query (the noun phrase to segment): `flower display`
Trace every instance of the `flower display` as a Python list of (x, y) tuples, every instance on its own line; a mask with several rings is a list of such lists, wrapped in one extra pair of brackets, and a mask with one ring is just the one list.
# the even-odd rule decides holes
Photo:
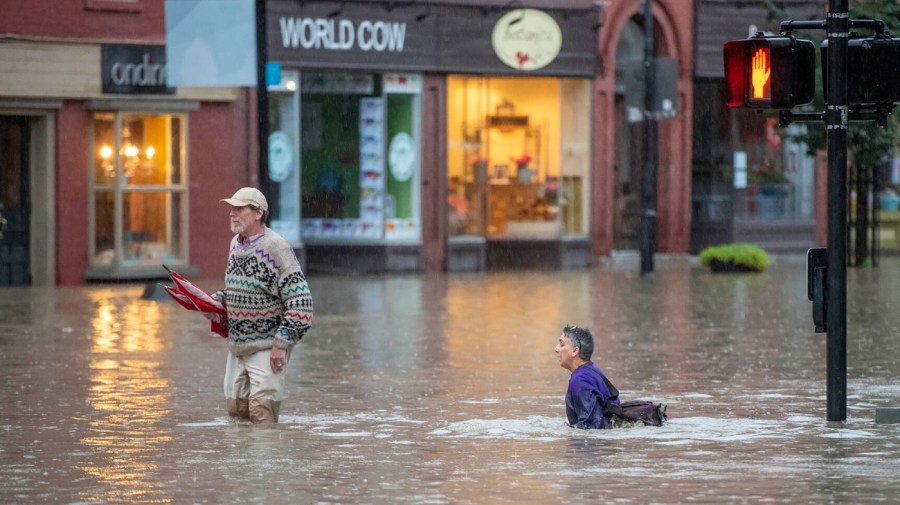
[(510, 158), (518, 167), (523, 167), (528, 165), (533, 158), (528, 154), (526, 153), (518, 158)]

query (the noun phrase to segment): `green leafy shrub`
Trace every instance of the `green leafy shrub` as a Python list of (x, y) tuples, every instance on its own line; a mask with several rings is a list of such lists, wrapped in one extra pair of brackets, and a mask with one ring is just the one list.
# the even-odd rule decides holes
[(761, 248), (752, 244), (735, 243), (707, 247), (699, 253), (700, 264), (709, 267), (716, 272), (761, 272), (768, 268), (770, 262), (768, 254)]

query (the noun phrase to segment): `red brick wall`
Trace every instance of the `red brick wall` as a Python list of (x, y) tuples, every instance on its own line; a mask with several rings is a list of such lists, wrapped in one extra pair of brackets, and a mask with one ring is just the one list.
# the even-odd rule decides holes
[[(92, 40), (110, 40), (155, 43), (165, 43), (165, 31), (164, 0), (140, 0), (136, 3), (124, 2), (88, 0), (9, 0), (3, 2), (0, 17), (0, 33), (61, 38), (80, 38)], [(118, 6), (129, 10), (113, 10)], [(100, 7), (100, 10), (89, 6)], [(104, 10), (104, 5), (110, 8)]]
[(90, 117), (80, 101), (65, 101), (58, 115), (56, 138), (56, 233), (57, 283), (62, 285), (83, 283), (85, 270), (88, 264), (88, 211), (89, 207), (88, 178), (88, 162), (91, 150), (89, 143), (90, 135)]
[[(658, 218), (658, 252), (685, 253), (689, 251), (690, 237), (691, 166), (692, 162), (691, 142), (693, 99), (692, 71), (693, 65), (693, 2), (682, 0), (654, 0), (653, 5), (654, 37), (660, 56), (675, 58), (678, 62), (679, 113), (677, 117), (660, 122), (659, 133), (657, 210)], [(615, 84), (616, 50), (623, 26), (634, 16), (641, 14), (643, 2), (639, 0), (610, 0), (602, 10), (602, 23), (598, 36), (599, 69), (594, 84), (592, 185), (591, 202), (592, 236), (595, 255), (609, 255), (613, 244), (613, 226), (615, 142)]]
[(219, 280), (223, 278), (229, 243), (232, 237), (229, 227), (228, 208), (217, 203), (220, 199), (229, 197), (239, 188), (250, 184), (250, 174), (257, 172), (257, 160), (248, 156), (248, 143), (255, 143), (255, 138), (248, 130), (246, 111), (242, 101), (233, 104), (204, 103), (201, 109), (189, 115), (189, 180), (190, 202), (190, 264), (199, 268), (198, 278)]

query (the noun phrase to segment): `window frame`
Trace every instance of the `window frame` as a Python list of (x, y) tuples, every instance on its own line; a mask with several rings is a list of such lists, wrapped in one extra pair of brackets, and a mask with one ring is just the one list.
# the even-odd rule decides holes
[[(146, 263), (128, 264), (125, 260), (124, 200), (127, 193), (139, 193), (162, 192), (170, 196), (179, 195), (181, 200), (180, 232), (177, 238), (180, 251), (172, 251), (179, 257), (166, 263), (175, 266), (185, 267), (189, 265), (190, 257), (189, 239), (190, 235), (189, 151), (189, 123), (187, 110), (171, 110), (154, 108), (140, 109), (125, 108), (112, 110), (98, 107), (88, 109), (91, 114), (87, 178), (88, 176), (88, 278), (125, 277), (136, 277), (159, 276), (159, 265)], [(180, 182), (176, 184), (157, 184), (137, 185), (128, 183), (121, 166), (121, 156), (114, 156), (116, 175), (110, 184), (98, 184), (95, 172), (96, 134), (95, 117), (97, 113), (114, 114), (114, 152), (119, 153), (122, 143), (123, 117), (128, 116), (169, 116), (180, 120), (179, 151), (171, 156), (178, 156), (181, 169)], [(113, 192), (113, 257), (110, 265), (97, 263), (96, 230), (96, 196), (103, 192)]]

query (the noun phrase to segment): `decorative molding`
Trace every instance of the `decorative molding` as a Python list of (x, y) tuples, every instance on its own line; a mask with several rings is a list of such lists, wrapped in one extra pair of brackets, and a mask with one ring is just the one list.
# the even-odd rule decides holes
[(131, 111), (153, 111), (176, 112), (190, 112), (200, 110), (200, 102), (191, 100), (170, 100), (154, 98), (140, 99), (136, 98), (122, 99), (116, 99), (92, 99), (85, 102), (85, 108), (89, 110), (108, 110)]
[(62, 100), (50, 100), (0, 97), (0, 110), (3, 110), (5, 115), (11, 112), (20, 112), (24, 115), (35, 115), (50, 110), (57, 110), (61, 108), (63, 104)]

